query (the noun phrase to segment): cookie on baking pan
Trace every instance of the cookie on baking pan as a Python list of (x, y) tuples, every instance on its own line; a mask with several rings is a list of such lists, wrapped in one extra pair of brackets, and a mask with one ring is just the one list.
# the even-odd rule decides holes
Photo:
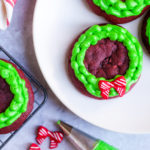
[(73, 83), (77, 88), (81, 92), (86, 95), (93, 98), (100, 99), (107, 99), (122, 96), (130, 90), (135, 84), (138, 80), (140, 76), (142, 70), (143, 56), (143, 52), (141, 46), (136, 38), (130, 33), (125, 29), (120, 26), (109, 24), (101, 25), (95, 25), (89, 28), (82, 33), (80, 35), (75, 41), (69, 51), (68, 68), (69, 75)]
[(4, 134), (18, 129), (23, 123), (31, 112), (33, 108), (34, 97), (33, 93), (32, 88), (29, 81), (25, 76), (23, 72), (19, 69), (18, 69), (16, 65), (8, 61), (1, 59), (0, 60), (0, 134)]
[(126, 23), (131, 21), (137, 18), (143, 14), (150, 6), (150, 0), (87, 0), (88, 3), (91, 9), (97, 14), (104, 17), (107, 20), (113, 23), (117, 24)]
[(144, 18), (141, 30), (142, 40), (149, 53), (150, 53), (150, 11), (148, 11), (148, 12)]

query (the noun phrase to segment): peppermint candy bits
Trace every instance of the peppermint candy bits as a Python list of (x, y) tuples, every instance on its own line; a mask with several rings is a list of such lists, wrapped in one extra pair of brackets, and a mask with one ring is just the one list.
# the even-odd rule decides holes
[(41, 150), (39, 146), (37, 144), (33, 143), (33, 145), (32, 143), (29, 149), (30, 150)]
[[(59, 142), (60, 144), (63, 139), (64, 135), (62, 132), (58, 131), (53, 132), (48, 130), (47, 128), (43, 126), (39, 126), (37, 135), (36, 140), (39, 145), (41, 145), (46, 138), (49, 137), (50, 139), (50, 147), (48, 148), (53, 149), (57, 148)], [(37, 144), (33, 143), (32, 143), (29, 149), (30, 150), (40, 150), (40, 148)]]

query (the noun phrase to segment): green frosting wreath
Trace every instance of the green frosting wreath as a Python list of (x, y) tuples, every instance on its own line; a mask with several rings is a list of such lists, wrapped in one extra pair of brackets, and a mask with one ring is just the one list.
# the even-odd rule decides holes
[(124, 2), (121, 0), (93, 0), (93, 3), (108, 14), (109, 15), (113, 15), (117, 17), (122, 18), (133, 16), (137, 16), (137, 15), (141, 14), (142, 10), (147, 6), (150, 5), (150, 0), (125, 0), (125, 2)]
[(150, 16), (147, 21), (146, 30), (146, 35), (148, 39), (149, 43), (150, 46)]
[[(129, 65), (129, 67), (124, 76), (126, 80), (126, 92), (129, 91), (130, 87), (137, 81), (140, 75), (142, 70), (143, 58), (143, 53), (142, 48), (137, 39), (130, 33), (125, 29), (119, 26), (108, 24), (106, 25), (101, 26), (99, 25), (95, 25), (91, 27), (84, 33), (80, 36), (78, 40), (75, 44), (72, 53), (71, 62), (71, 66), (74, 71), (75, 75), (83, 84), (88, 92), (92, 95), (97, 97), (101, 97), (101, 92), (98, 86), (99, 81), (101, 80), (105, 80), (110, 82), (115, 80), (115, 79), (119, 77), (119, 75), (117, 75), (114, 79), (108, 80), (102, 77), (97, 78), (89, 72), (87, 70), (84, 64), (84, 58), (87, 50), (90, 46), (91, 45), (96, 45), (98, 41), (102, 40), (103, 39), (109, 38), (110, 40), (122, 42), (127, 49), (128, 51), (128, 55), (130, 60)], [(118, 94), (114, 88), (111, 88), (109, 95), (109, 97), (113, 97), (118, 95)]]
[(28, 90), (25, 85), (25, 81), (22, 79), (21, 78), (16, 69), (11, 64), (6, 62), (2, 60), (0, 60), (0, 76), (9, 84), (10, 88), (11, 91), (14, 96), (13, 100), (12, 100), (10, 105), (5, 111), (5, 112), (0, 113), (0, 128), (2, 128), (10, 125), (16, 121), (21, 115), (22, 113), (26, 112), (27, 108), (28, 101), (29, 99)]

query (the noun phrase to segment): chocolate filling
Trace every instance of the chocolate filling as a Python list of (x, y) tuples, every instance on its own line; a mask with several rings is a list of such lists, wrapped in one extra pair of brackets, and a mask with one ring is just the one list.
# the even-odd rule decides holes
[(10, 87), (3, 78), (0, 77), (0, 113), (5, 111), (9, 106), (14, 96), (11, 92), (10, 89)]
[(129, 66), (129, 61), (128, 52), (126, 48), (123, 44), (123, 43), (116, 41), (111, 41), (111, 40), (107, 38), (108, 39), (103, 39), (99, 41), (96, 45), (92, 46), (90, 46), (86, 52), (84, 63), (86, 68), (89, 72), (97, 77), (103, 77), (107, 79), (111, 79), (115, 77), (117, 75), (124, 75)]

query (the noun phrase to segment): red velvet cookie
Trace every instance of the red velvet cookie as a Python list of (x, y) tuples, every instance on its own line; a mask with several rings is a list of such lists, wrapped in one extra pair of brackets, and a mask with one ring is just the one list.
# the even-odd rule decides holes
[(141, 30), (142, 40), (149, 53), (150, 53), (150, 11), (148, 11), (148, 12), (144, 18)]
[(102, 16), (107, 20), (113, 23), (118, 24), (126, 23), (131, 21), (134, 20), (142, 15), (150, 6), (150, 1), (146, 0), (148, 1), (131, 0), (97, 0), (87, 0), (89, 6), (97, 15)]
[(69, 50), (68, 61), (68, 69), (69, 75), (73, 83), (77, 88), (81, 92), (87, 96), (98, 99), (105, 99), (117, 97), (122, 96), (130, 90), (135, 84), (138, 80), (140, 76), (142, 68), (142, 57), (143, 53), (140, 45), (136, 38), (134, 37), (125, 29), (115, 25), (107, 24), (105, 25), (96, 25), (89, 28), (79, 35), (79, 36), (72, 45), (71, 49)]
[(23, 123), (29, 115), (31, 112), (33, 108), (34, 98), (34, 96), (31, 85), (29, 81), (25, 76), (22, 70), (18, 69), (18, 67), (14, 64), (8, 61), (0, 59), (0, 64), (0, 105), (0, 134), (5, 134), (18, 129)]

